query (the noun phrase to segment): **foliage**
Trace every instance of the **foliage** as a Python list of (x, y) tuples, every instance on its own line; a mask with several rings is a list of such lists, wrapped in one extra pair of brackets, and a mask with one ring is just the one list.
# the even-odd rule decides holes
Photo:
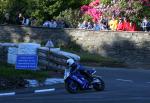
[(60, 14), (56, 17), (54, 17), (55, 19), (60, 20), (64, 20), (66, 24), (70, 27), (77, 27), (78, 23), (79, 20), (80, 22), (80, 11), (78, 9), (74, 10), (73, 11), (70, 7), (70, 9), (66, 9), (65, 11), (60, 12)]
[(139, 17), (148, 16), (150, 15), (150, 12), (147, 11), (149, 11), (149, 7), (147, 7), (143, 5), (143, 1), (141, 0), (113, 0), (115, 2), (107, 2), (112, 0), (102, 0), (103, 1), (102, 4), (105, 5), (100, 8), (102, 9), (104, 14), (107, 13), (105, 14), (120, 16), (125, 16), (132, 20), (137, 20)]
[(106, 5), (110, 4), (112, 0), (101, 0), (101, 3), (105, 5)]
[[(25, 16), (26, 15), (33, 17), (36, 17), (39, 23), (37, 24), (41, 24), (44, 20), (51, 19), (58, 16), (62, 15), (66, 15), (66, 11), (69, 11), (69, 14), (71, 11), (70, 17), (72, 14), (76, 14), (77, 10), (76, 9), (80, 8), (81, 5), (87, 4), (92, 0), (84, 0), (80, 1), (76, 0), (0, 0), (0, 16), (4, 15), (7, 12), (9, 12), (11, 16), (11, 21), (15, 23), (16, 17), (19, 13), (21, 13)], [(74, 23), (73, 25), (75, 25)]]
[(91, 21), (92, 21), (92, 17), (90, 15), (84, 14), (82, 18), (82, 20)]
[[(74, 20), (80, 21), (79, 17), (79, 8), (83, 5), (87, 5), (94, 0), (0, 0), (0, 23), (2, 23), (4, 16), (6, 12), (10, 13), (11, 18), (10, 18), (12, 23), (15, 23), (16, 17), (19, 13), (21, 13), (25, 16), (27, 15), (31, 17), (36, 17), (38, 23), (36, 24), (40, 25), (45, 20), (59, 18), (63, 19), (61, 18), (65, 17), (65, 21), (72, 27), (76, 26), (77, 22)], [(150, 7), (148, 6), (144, 6), (145, 4), (145, 0), (113, 0), (114, 2), (111, 0), (100, 0), (102, 4), (103, 4), (101, 8), (104, 13), (111, 15), (115, 13), (117, 15), (127, 16), (132, 19), (145, 16), (150, 16)], [(89, 17), (85, 16), (87, 20)], [(75, 15), (75, 20), (74, 18)], [(73, 18), (72, 20), (70, 19)]]

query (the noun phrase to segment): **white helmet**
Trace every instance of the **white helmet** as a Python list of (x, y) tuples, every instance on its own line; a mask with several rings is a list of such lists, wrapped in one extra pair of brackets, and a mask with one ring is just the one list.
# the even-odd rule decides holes
[(67, 61), (67, 65), (70, 66), (75, 62), (73, 59), (68, 59)]

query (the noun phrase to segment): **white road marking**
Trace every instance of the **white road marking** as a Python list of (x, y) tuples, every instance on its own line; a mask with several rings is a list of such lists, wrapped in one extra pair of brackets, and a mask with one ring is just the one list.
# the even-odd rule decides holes
[(39, 93), (50, 92), (55, 91), (55, 88), (51, 88), (53, 89), (47, 89), (39, 90), (35, 90), (34, 93)]
[(1, 93), (0, 96), (12, 96), (17, 94), (14, 92), (10, 92), (12, 93)]
[(134, 82), (132, 80), (128, 80), (122, 79), (117, 79), (115, 80), (126, 82)]

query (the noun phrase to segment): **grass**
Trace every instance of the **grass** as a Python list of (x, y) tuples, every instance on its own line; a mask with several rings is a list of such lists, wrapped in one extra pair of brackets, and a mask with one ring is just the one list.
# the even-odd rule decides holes
[[(15, 70), (15, 67), (7, 64), (1, 63), (0, 64), (0, 77), (9, 78), (21, 78), (19, 77), (26, 79), (31, 79), (44, 80), (45, 78), (54, 76), (56, 77), (61, 74), (56, 74), (56, 72), (48, 70), (46, 71), (35, 71), (19, 70)], [(80, 62), (85, 65), (88, 66), (99, 66), (116, 67), (124, 67), (125, 65), (124, 63), (114, 59), (108, 57), (104, 57), (97, 54), (92, 54), (85, 52), (77, 52), (69, 50), (64, 50), (67, 51), (72, 52), (80, 56), (81, 57), (81, 61)]]
[(43, 80), (44, 78), (51, 77), (50, 72), (51, 71), (34, 71), (20, 70), (15, 70), (14, 66), (9, 65), (2, 63), (0, 63), (0, 77), (9, 78), (19, 78), (30, 79), (34, 79)]
[(113, 58), (108, 57), (104, 57), (100, 55), (96, 54), (92, 54), (84, 51), (76, 51), (67, 49), (63, 49), (63, 50), (74, 53), (80, 56), (81, 58), (80, 62), (88, 66), (88, 65), (91, 66), (99, 66), (114, 67), (124, 67), (127, 65), (125, 63), (119, 60), (117, 60)]
[(98, 66), (114, 67), (125, 67), (125, 63), (123, 63), (123, 62), (112, 58), (106, 57), (101, 56), (97, 54), (83, 53), (79, 54), (81, 53), (77, 54), (80, 55), (81, 59), (81, 63), (82, 62), (88, 65), (89, 63), (89, 65)]

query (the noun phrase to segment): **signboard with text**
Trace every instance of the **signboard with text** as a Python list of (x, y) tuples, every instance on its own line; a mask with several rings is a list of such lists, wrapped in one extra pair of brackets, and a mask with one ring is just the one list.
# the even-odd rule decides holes
[(27, 70), (37, 70), (38, 58), (38, 56), (36, 55), (17, 55), (16, 65), (16, 69)]

